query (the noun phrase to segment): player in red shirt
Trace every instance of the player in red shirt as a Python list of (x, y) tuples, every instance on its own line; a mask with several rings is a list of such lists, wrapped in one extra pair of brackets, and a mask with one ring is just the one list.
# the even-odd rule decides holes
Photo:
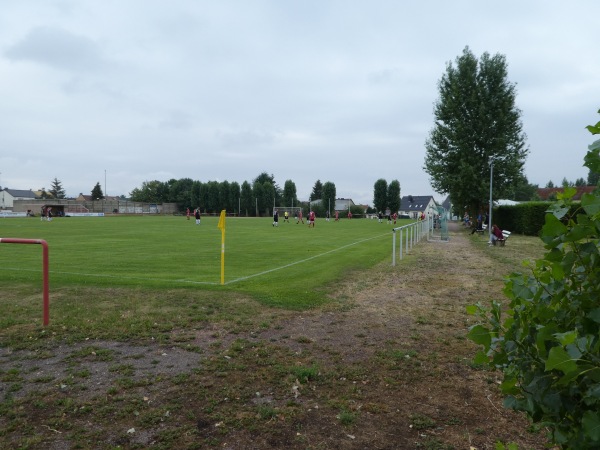
[(308, 219), (308, 226), (311, 227), (311, 225), (314, 229), (315, 225), (315, 213), (314, 211), (310, 211)]

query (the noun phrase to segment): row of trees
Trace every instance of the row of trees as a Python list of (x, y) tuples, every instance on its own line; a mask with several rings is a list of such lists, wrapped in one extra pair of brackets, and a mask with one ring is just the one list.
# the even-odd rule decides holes
[[(140, 188), (135, 188), (130, 195), (132, 201), (152, 203), (176, 203), (180, 211), (200, 206), (205, 213), (217, 213), (223, 209), (244, 216), (270, 216), (274, 207), (300, 207), (315, 210), (318, 216), (324, 216), (328, 210), (331, 214), (335, 207), (337, 195), (335, 183), (329, 181), (322, 183), (319, 179), (315, 182), (308, 202), (298, 201), (296, 186), (292, 180), (286, 180), (282, 190), (276, 183), (273, 176), (263, 172), (250, 183), (246, 181), (241, 184), (227, 181), (219, 182), (215, 181), (203, 182), (186, 178), (177, 180), (172, 179), (167, 182), (155, 181), (144, 182)], [(374, 186), (374, 209), (369, 208), (367, 212), (384, 211), (398, 211), (400, 207), (400, 184), (398, 180), (394, 180), (388, 185), (385, 179), (379, 179)], [(353, 214), (361, 214), (365, 212), (357, 205), (355, 210), (350, 209)]]
[[(250, 216), (271, 215), (273, 207), (301, 207), (314, 210), (322, 217), (328, 211), (332, 212), (335, 207), (337, 195), (335, 183), (329, 181), (322, 183), (319, 179), (315, 182), (308, 202), (302, 202), (298, 200), (296, 186), (292, 180), (286, 180), (282, 189), (275, 183), (274, 176), (263, 172), (250, 183), (246, 181), (242, 183), (224, 181), (220, 182), (216, 181), (202, 182), (188, 178), (163, 182), (156, 180), (144, 182), (141, 187), (133, 189), (130, 195), (132, 201), (151, 203), (177, 203), (179, 211), (200, 206), (205, 213), (217, 213), (223, 209), (242, 215)], [(388, 208), (392, 211), (398, 211), (400, 204), (400, 184), (396, 179), (388, 185), (386, 180), (380, 179), (374, 185), (374, 201), (375, 209), (367, 212), (384, 211)], [(60, 181), (56, 178), (52, 181), (49, 193), (54, 198), (65, 198), (65, 192)], [(105, 197), (98, 182), (91, 191), (91, 195), (94, 200), (100, 200)], [(360, 215), (363, 211), (357, 207), (352, 213)]]
[[(298, 201), (296, 185), (292, 180), (286, 180), (283, 189), (276, 183), (273, 175), (263, 172), (251, 182), (245, 181), (241, 184), (227, 181), (220, 182), (216, 181), (203, 182), (186, 178), (177, 180), (173, 179), (166, 182), (154, 181), (144, 182), (140, 188), (135, 188), (130, 194), (131, 200), (135, 201), (153, 203), (177, 203), (179, 211), (200, 206), (205, 213), (216, 213), (224, 209), (245, 216), (252, 216), (271, 215), (274, 207), (311, 207), (309, 202), (302, 202)], [(336, 188), (334, 183), (317, 180), (311, 193), (310, 200), (321, 200), (320, 205), (313, 205), (314, 209), (318, 208), (324, 215), (326, 210), (335, 206)]]
[(380, 179), (375, 182), (374, 189), (374, 209), (378, 212), (384, 212), (388, 209), (392, 212), (398, 212), (400, 208), (400, 184), (398, 180), (394, 180), (389, 183), (389, 186), (385, 179)]
[(552, 180), (548, 181), (545, 187), (547, 188), (564, 187), (569, 187), (592, 186), (597, 186), (600, 176), (600, 174), (595, 173), (591, 170), (589, 170), (587, 180), (583, 178), (579, 178), (574, 181), (570, 181), (565, 178), (564, 177), (560, 185), (555, 185)]
[[(62, 185), (62, 182), (55, 177), (51, 182), (51, 187), (48, 191), (43, 187), (40, 189), (42, 198), (66, 199), (66, 192)], [(104, 198), (104, 194), (101, 187), (98, 181), (92, 190), (91, 195), (93, 200), (100, 200)]]

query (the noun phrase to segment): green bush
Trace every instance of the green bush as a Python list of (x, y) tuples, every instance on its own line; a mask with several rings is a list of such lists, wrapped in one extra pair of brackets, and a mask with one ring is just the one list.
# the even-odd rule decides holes
[[(505, 319), (499, 302), (493, 302), (490, 309), (477, 304), (468, 307), (468, 313), (480, 315), (485, 321), (470, 328), (469, 338), (483, 347), (473, 362), (500, 369), (504, 376), (501, 388), (505, 396), (505, 406), (527, 413), (530, 419), (551, 429), (551, 440), (562, 448), (579, 449), (600, 448), (600, 305), (597, 301), (600, 297), (600, 195), (584, 194), (580, 203), (573, 203), (574, 188), (566, 188), (546, 215), (541, 234), (547, 252), (543, 258), (530, 265), (532, 275), (512, 274), (506, 283), (504, 291), (510, 302)], [(594, 172), (600, 172), (600, 139), (591, 145), (585, 159), (587, 167)], [(594, 134), (600, 134), (600, 122), (587, 128)]]
[(536, 201), (538, 202), (528, 202), (515, 205), (499, 206), (493, 213), (493, 220), (502, 229), (506, 229), (519, 234), (538, 236), (543, 226), (546, 213), (553, 203), (549, 202)]

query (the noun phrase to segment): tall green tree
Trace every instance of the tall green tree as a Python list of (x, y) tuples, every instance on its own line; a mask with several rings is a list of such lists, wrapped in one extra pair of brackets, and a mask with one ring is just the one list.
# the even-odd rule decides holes
[(600, 173), (594, 172), (591, 168), (588, 172), (587, 183), (588, 186), (598, 186), (598, 184), (600, 177)]
[(322, 194), (321, 198), (323, 207), (325, 211), (332, 213), (335, 208), (336, 192), (336, 188), (334, 183), (328, 181), (323, 184), (322, 190)]
[[(131, 200), (139, 202), (160, 203), (167, 201), (169, 189), (168, 184), (157, 180), (145, 181), (140, 188), (135, 188), (131, 191), (130, 196)], [(95, 186), (100, 189), (100, 193), (102, 196), (102, 192), (99, 183)], [(93, 191), (91, 196), (94, 196)]]
[(241, 215), (249, 216), (255, 216), (255, 205), (254, 196), (252, 191), (252, 187), (248, 181), (244, 181), (241, 186), (240, 200), (241, 206)]
[(574, 185), (574, 183), (566, 179), (568, 178), (564, 177), (561, 183), (561, 185), (563, 188), (568, 187), (573, 187)]
[(219, 183), (219, 201), (217, 207), (217, 213), (224, 209), (230, 212), (233, 210), (233, 206), (229, 204), (229, 196), (230, 184), (227, 180)]
[(235, 182), (231, 182), (229, 186), (228, 201), (228, 210), (235, 211), (239, 216), (241, 205), (240, 192), (241, 192), (239, 183)]
[(400, 208), (401, 197), (400, 196), (400, 184), (398, 180), (394, 180), (389, 183), (387, 191), (387, 206), (392, 214), (398, 212)]
[(378, 212), (384, 212), (387, 206), (387, 202), (388, 188), (387, 181), (384, 179), (378, 179), (374, 185), (374, 191), (373, 204), (375, 208)]
[(435, 124), (425, 144), (426, 154), (424, 169), (430, 176), (432, 186), (438, 193), (448, 193), (456, 204), (467, 205), (477, 212), (489, 199), (490, 160), (493, 160), (493, 198), (501, 198), (514, 182), (522, 173), (528, 151), (521, 121), (521, 112), (516, 106), (516, 86), (508, 81), (507, 63), (505, 56), (498, 54), (491, 56), (484, 52), (479, 61), (467, 46), (454, 63), (447, 63), (446, 72), (438, 83), (439, 97), (435, 104), (434, 111)]
[(200, 183), (199, 190), (199, 203), (194, 206), (199, 207), (205, 212), (208, 212), (208, 206), (210, 202), (210, 192), (208, 183)]
[(320, 180), (317, 180), (314, 185), (311, 193), (310, 200), (315, 200), (322, 199), (322, 194), (323, 186)]
[(104, 195), (101, 186), (99, 182), (98, 181), (92, 190), (91, 193), (92, 200), (100, 200), (104, 198)]
[(51, 188), (49, 192), (54, 198), (59, 199), (64, 199), (66, 195), (66, 193), (63, 187), (62, 188), (62, 183), (56, 177), (52, 180), (51, 184)]
[(507, 193), (506, 198), (517, 201), (530, 201), (539, 200), (539, 197), (537, 193), (538, 187), (537, 185), (530, 184), (526, 176), (522, 175), (516, 179), (510, 190)]
[(221, 203), (220, 194), (221, 192), (220, 187), (220, 183), (216, 181), (209, 181), (207, 184), (207, 191), (208, 189), (207, 198), (207, 202), (205, 206), (207, 212), (211, 213), (215, 213), (220, 212), (220, 207)]
[(284, 184), (282, 203), (280, 206), (290, 207), (293, 206), (298, 206), (297, 191), (295, 183), (291, 180), (286, 180)]
[(173, 179), (168, 181), (169, 191), (169, 196), (168, 201), (171, 202), (176, 203), (180, 211), (191, 205), (193, 181), (190, 177), (177, 180)]
[(189, 206), (191, 210), (195, 209), (197, 207), (201, 206), (202, 202), (201, 201), (201, 195), (202, 183), (199, 181), (194, 181), (192, 185), (191, 191), (190, 202)]
[[(282, 196), (282, 192), (280, 188), (275, 181), (274, 176), (269, 174), (263, 171), (253, 182), (258, 182), (262, 184), (269, 183), (273, 187), (275, 199), (277, 204), (279, 204)], [(274, 206), (271, 203), (270, 207)]]

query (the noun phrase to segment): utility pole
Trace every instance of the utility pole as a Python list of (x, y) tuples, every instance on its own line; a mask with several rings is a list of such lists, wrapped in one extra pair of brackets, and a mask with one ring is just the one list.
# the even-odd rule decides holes
[(489, 218), (488, 216), (489, 221), (488, 225), (489, 237), (489, 243), (493, 242), (492, 241), (492, 207), (493, 203), (492, 194), (493, 172), (494, 158), (490, 157), (489, 161), (490, 169), (490, 182), (489, 205)]

